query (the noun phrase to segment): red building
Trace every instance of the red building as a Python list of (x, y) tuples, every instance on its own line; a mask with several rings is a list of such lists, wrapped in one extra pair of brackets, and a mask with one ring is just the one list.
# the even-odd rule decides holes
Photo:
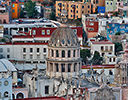
[(27, 98), (15, 99), (13, 100), (66, 100), (66, 99), (62, 97), (52, 96), (50, 97), (39, 97)]
[(98, 25), (99, 23), (97, 19), (92, 17), (86, 17), (85, 23), (87, 35), (89, 40), (89, 38), (92, 38), (97, 35), (98, 31)]
[[(23, 33), (27, 35), (25, 36), (19, 36), (15, 35), (17, 36), (14, 35), (12, 39), (13, 42), (16, 42), (21, 41), (19, 42), (24, 41), (26, 41), (24, 40), (31, 42), (36, 41), (40, 41), (46, 43), (48, 43), (48, 41), (51, 35), (56, 28), (57, 30), (57, 27), (48, 27), (44, 28), (38, 27), (40, 28), (33, 28), (27, 33), (25, 32)], [(79, 40), (81, 45), (82, 45), (83, 30), (82, 27), (71, 27), (72, 30), (73, 28), (73, 30), (78, 37)], [(22, 33), (21, 31), (20, 33)]]

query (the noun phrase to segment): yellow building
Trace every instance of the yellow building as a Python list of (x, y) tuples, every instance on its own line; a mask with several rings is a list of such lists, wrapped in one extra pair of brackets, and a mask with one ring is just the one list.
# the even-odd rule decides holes
[(89, 2), (85, 3), (81, 2), (67, 1), (56, 1), (56, 17), (60, 17), (61, 11), (65, 9), (67, 11), (68, 19), (73, 19), (82, 18), (82, 14), (91, 14), (91, 3)]

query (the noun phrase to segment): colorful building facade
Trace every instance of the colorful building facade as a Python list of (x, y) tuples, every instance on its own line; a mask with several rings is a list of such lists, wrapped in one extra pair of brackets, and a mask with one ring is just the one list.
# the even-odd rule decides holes
[(22, 6), (23, 2), (12, 2), (12, 18), (19, 18), (21, 9), (21, 4)]
[(122, 34), (128, 33), (128, 23), (121, 23), (123, 24), (117, 23), (108, 23), (107, 28), (107, 39), (111, 41), (111, 35), (115, 35), (115, 33), (120, 32)]
[(82, 18), (82, 14), (91, 14), (91, 3), (90, 2), (86, 3), (80, 2), (66, 1), (56, 1), (56, 17), (58, 17), (59, 19), (62, 10), (66, 10), (67, 12), (68, 19), (73, 19)]
[(105, 11), (108, 12), (115, 11), (117, 7), (117, 0), (106, 0), (105, 3), (105, 7), (106, 7)]
[(96, 8), (98, 9), (98, 13), (105, 13), (105, 7), (99, 6)]

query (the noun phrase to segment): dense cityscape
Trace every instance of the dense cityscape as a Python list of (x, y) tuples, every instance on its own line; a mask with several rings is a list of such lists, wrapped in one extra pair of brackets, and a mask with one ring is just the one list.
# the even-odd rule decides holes
[(128, 32), (128, 0), (75, 0), (73, 1), (65, 0), (8, 0), (0, 0), (0, 100), (128, 100)]

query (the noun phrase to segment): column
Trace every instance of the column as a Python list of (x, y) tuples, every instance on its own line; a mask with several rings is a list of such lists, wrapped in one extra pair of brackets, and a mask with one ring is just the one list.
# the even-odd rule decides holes
[(71, 72), (74, 72), (74, 64), (76, 63), (72, 63), (71, 66)]
[(52, 50), (54, 51), (54, 59), (56, 56), (56, 50)]
[(65, 63), (65, 71), (67, 74), (68, 70), (68, 63)]
[(61, 63), (58, 63), (59, 67), (59, 71), (61, 74)]
[(59, 50), (59, 57), (61, 60), (62, 54), (62, 50)]
[(10, 33), (10, 28), (8, 28), (8, 35), (12, 35)]
[(68, 58), (68, 50), (65, 50), (65, 58)]
[(50, 57), (48, 58), (51, 58), (51, 49), (49, 49), (50, 51)]
[(78, 55), (77, 54), (77, 50), (79, 49), (76, 49), (75, 52), (75, 58), (76, 60)]
[(71, 59), (73, 56), (73, 50), (71, 50)]

